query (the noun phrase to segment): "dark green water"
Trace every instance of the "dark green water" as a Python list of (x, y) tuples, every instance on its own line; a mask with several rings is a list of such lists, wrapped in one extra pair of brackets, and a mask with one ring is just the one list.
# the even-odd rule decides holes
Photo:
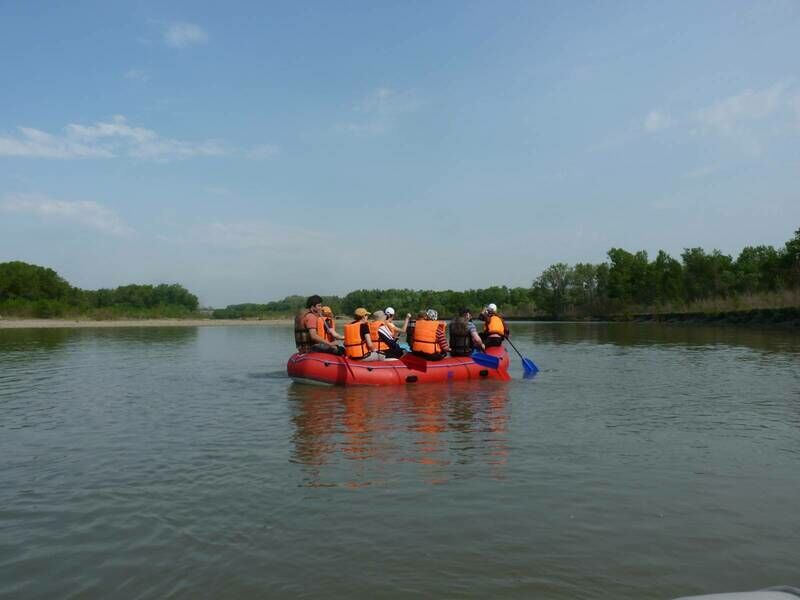
[(0, 596), (11, 598), (410, 598), (583, 598), (642, 599), (800, 583), (800, 335), (786, 332), (647, 325), (549, 324), (515, 324), (514, 340), (543, 370), (535, 380), (522, 380), (518, 359), (512, 383), (394, 388), (335, 389), (291, 384), (283, 371), (293, 343), (290, 327), (253, 327), (51, 330), (0, 330)]

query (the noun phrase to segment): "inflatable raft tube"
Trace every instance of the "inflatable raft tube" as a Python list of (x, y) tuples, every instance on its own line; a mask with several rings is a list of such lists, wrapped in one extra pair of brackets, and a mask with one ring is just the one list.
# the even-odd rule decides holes
[(508, 374), (509, 356), (505, 348), (488, 348), (486, 353), (499, 359), (497, 368), (488, 367), (478, 363), (470, 357), (450, 357), (437, 361), (427, 361), (412, 355), (405, 359), (363, 362), (323, 353), (294, 354), (289, 359), (287, 365), (287, 373), (295, 382), (334, 385), (400, 385), (488, 379), (505, 381), (511, 379)]

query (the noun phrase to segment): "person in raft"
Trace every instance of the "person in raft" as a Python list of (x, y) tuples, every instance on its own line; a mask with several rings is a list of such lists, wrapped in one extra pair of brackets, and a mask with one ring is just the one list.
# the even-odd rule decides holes
[(296, 315), (294, 325), (295, 340), (298, 353), (320, 352), (338, 355), (344, 354), (343, 348), (327, 340), (324, 334), (320, 334), (319, 323), (321, 319), (322, 299), (319, 295), (312, 295), (307, 300), (305, 309)]
[(412, 349), (412, 353), (428, 360), (436, 361), (440, 360), (446, 356), (450, 349), (445, 332), (445, 323), (438, 320), (438, 313), (433, 309), (427, 309), (424, 320), (417, 320), (414, 332)]
[(409, 312), (406, 316), (402, 328), (397, 327), (393, 321), (395, 314), (395, 310), (391, 307), (387, 307), (384, 312), (386, 317), (386, 326), (390, 329), (395, 340), (399, 339), (401, 333), (406, 333), (408, 328), (409, 322), (411, 318), (411, 314)]
[(335, 318), (331, 308), (328, 306), (322, 306), (320, 315), (321, 315), (317, 322), (318, 333), (330, 343), (335, 343), (336, 340), (344, 340), (344, 336), (338, 333), (335, 328)]
[(413, 349), (414, 332), (416, 325), (417, 321), (425, 320), (426, 316), (426, 311), (418, 311), (416, 318), (411, 318), (406, 326), (406, 341), (409, 348)]
[(358, 307), (354, 312), (355, 319), (344, 327), (344, 335), (345, 339), (344, 343), (345, 353), (348, 358), (361, 361), (374, 361), (385, 360), (385, 356), (377, 351), (376, 344), (372, 343), (370, 325), (367, 319), (369, 311), (362, 307)]
[(504, 339), (509, 337), (509, 330), (503, 318), (498, 314), (496, 304), (490, 303), (481, 312), (480, 317), (484, 324), (484, 331), (479, 334), (483, 340), (486, 347), (494, 347), (501, 346)]
[(478, 333), (476, 327), (471, 318), (471, 312), (469, 308), (464, 307), (459, 310), (458, 316), (450, 323), (449, 338), (449, 342), (452, 356), (469, 356), (475, 348), (485, 351), (485, 345)]
[(371, 338), (378, 351), (387, 358), (400, 358), (404, 353), (388, 324), (387, 316), (383, 310), (377, 310), (372, 315), (372, 319), (369, 323)]

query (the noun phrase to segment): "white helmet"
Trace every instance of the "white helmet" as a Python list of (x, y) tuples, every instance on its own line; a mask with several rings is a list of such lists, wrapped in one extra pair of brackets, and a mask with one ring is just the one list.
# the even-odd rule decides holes
[(436, 310), (432, 309), (428, 309), (426, 312), (426, 316), (428, 320), (430, 320), (434, 321), (438, 320), (438, 313)]
[(387, 307), (384, 312), (388, 316), (393, 316), (395, 315), (395, 311), (394, 308), (390, 307)]
[(495, 313), (497, 312), (497, 308), (496, 304), (492, 303), (490, 303), (489, 305), (488, 303), (487, 310), (490, 312)]

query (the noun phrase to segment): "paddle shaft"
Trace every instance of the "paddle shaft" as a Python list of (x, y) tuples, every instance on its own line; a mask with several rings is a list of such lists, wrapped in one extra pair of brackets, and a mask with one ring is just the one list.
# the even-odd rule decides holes
[(504, 336), (506, 341), (511, 345), (520, 358), (522, 362), (523, 368), (526, 372), (530, 371), (532, 373), (538, 372), (538, 368), (532, 360), (523, 356), (516, 347), (507, 336)]
[(506, 341), (509, 343), (521, 359), (524, 360), (523, 356), (516, 347), (511, 341), (508, 336), (504, 336)]

